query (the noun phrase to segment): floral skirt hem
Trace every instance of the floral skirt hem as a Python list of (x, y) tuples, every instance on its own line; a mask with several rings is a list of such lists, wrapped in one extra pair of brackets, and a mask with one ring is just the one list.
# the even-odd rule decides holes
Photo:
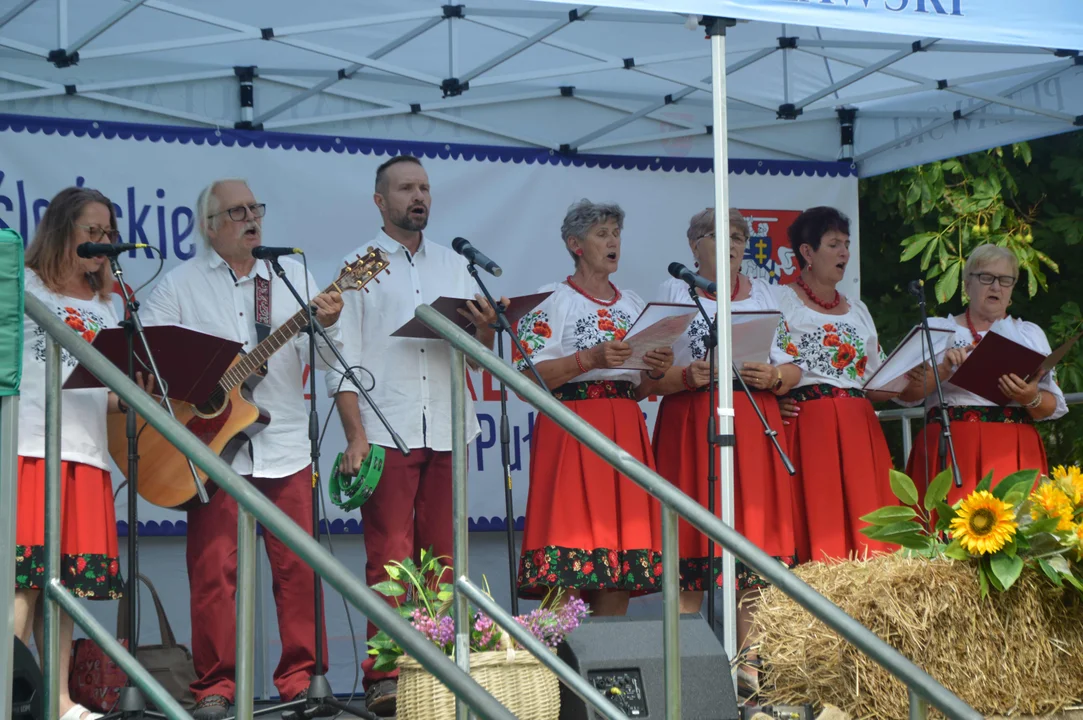
[[(702, 556), (697, 558), (680, 558), (679, 568), (680, 574), (680, 586), (682, 591), (706, 591), (705, 581), (707, 573), (707, 558)], [(735, 563), (736, 569), (736, 585), (739, 590), (770, 587), (770, 583), (738, 559)], [(722, 587), (722, 558), (716, 556), (713, 565), (713, 577), (716, 587)], [(773, 556), (775, 560), (788, 568), (793, 568), (798, 564), (796, 554), (788, 556)]]
[(615, 590), (643, 594), (661, 590), (661, 552), (649, 549), (617, 551), (603, 548), (588, 549), (548, 546), (543, 548), (525, 549), (521, 556), (518, 580), (520, 598), (543, 598), (551, 588), (564, 588), (580, 590)]
[[(62, 554), (60, 560), (60, 583), (76, 597), (94, 600), (114, 600), (122, 597), (124, 584), (120, 573), (119, 558), (101, 554), (82, 554), (74, 555)], [(43, 589), (45, 582), (44, 547), (39, 545), (30, 546), (16, 545), (16, 589)]]

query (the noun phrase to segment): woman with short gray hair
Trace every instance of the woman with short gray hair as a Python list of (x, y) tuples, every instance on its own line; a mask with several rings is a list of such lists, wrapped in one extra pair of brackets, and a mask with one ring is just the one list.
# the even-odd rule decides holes
[[(672, 366), (673, 352), (667, 347), (650, 350), (643, 359), (651, 370), (641, 371), (624, 367), (633, 350), (623, 339), (646, 305), (635, 293), (619, 289), (609, 279), (619, 266), (624, 213), (619, 206), (582, 200), (569, 208), (561, 227), (562, 240), (575, 265), (573, 275), (538, 290), (553, 293), (518, 322), (517, 333), (524, 350), (555, 397), (634, 457), (653, 469), (653, 455), (643, 416), (637, 403)], [(631, 594), (657, 591), (661, 585), (659, 504), (544, 415), (540, 415), (532, 430), (530, 483), (518, 583), (521, 597), (538, 598), (557, 588), (590, 602), (594, 615), (624, 615)], [(516, 349), (512, 356), (519, 369), (533, 377)]]
[[(938, 365), (962, 487), (951, 486), (947, 501), (949, 505), (971, 493), (986, 474), (993, 471), (993, 483), (1021, 469), (1036, 469), (1046, 474), (1048, 466), (1044, 444), (1033, 423), (1060, 418), (1068, 411), (1063, 394), (1051, 373), (1027, 379), (1011, 374), (1000, 377), (997, 385), (1007, 403), (1002, 405), (951, 384), (951, 377), (969, 354), (991, 330), (1046, 356), (1052, 352), (1048, 341), (1040, 326), (1007, 315), (1019, 273), (1018, 257), (1008, 248), (985, 244), (973, 249), (963, 269), (966, 309), (961, 315), (929, 319), (930, 328), (953, 331), (954, 337)], [(922, 488), (941, 470), (947, 467), (951, 458), (940, 456), (941, 417), (932, 374), (920, 368), (910, 374), (911, 382), (899, 397), (903, 404), (926, 404), (926, 424), (915, 441), (906, 469)]]

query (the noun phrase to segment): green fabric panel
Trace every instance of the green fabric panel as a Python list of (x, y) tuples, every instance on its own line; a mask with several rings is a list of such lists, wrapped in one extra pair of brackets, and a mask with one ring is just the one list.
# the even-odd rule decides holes
[(0, 396), (18, 395), (22, 374), (24, 294), (24, 250), (22, 237), (13, 230), (3, 228), (0, 232)]

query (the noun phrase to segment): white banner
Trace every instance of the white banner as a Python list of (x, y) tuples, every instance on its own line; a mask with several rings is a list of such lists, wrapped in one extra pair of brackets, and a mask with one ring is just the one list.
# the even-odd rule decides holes
[[(868, 32), (1071, 50), (1083, 49), (1083, 5), (1077, 0), (1030, 0), (1024, 3), (1019, 0), (598, 0), (595, 5), (674, 13), (672, 12)], [(572, 0), (557, 0), (568, 4)]]
[[(685, 234), (689, 218), (713, 202), (711, 161), (579, 156), (573, 159), (554, 157), (546, 151), (407, 143), (373, 145), (343, 138), (259, 134), (43, 119), (0, 131), (0, 227), (11, 226), (29, 239), (51, 196), (68, 185), (81, 184), (99, 189), (115, 203), (123, 242), (148, 242), (165, 254), (165, 271), (192, 257), (202, 243), (191, 227), (195, 198), (208, 181), (224, 177), (247, 177), (257, 198), (268, 205), (263, 242), (305, 248), (309, 267), (321, 285), (329, 283), (343, 255), (372, 241), (381, 224), (372, 196), (375, 169), (390, 153), (407, 152), (422, 156), (432, 184), (432, 214), (426, 237), (445, 245), (461, 234), (504, 267), (502, 278), (483, 278), (494, 295), (518, 296), (569, 275), (573, 266), (558, 233), (568, 205), (582, 198), (619, 203), (627, 213), (623, 236), (622, 266), (614, 282), (652, 299), (671, 261), (692, 264)], [(744, 261), (745, 271), (777, 281), (795, 272), (785, 230), (801, 210), (816, 205), (835, 205), (852, 218), (853, 261), (844, 291), (858, 295), (857, 179), (848, 165), (737, 160), (731, 167), (731, 202), (751, 220), (754, 235)], [(505, 515), (498, 428), (500, 405), (493, 379), (487, 374), (470, 377), (482, 433), (470, 448), (470, 512), (472, 529), (502, 529)], [(526, 506), (530, 429), (536, 413), (512, 394), (508, 402), (515, 515), (521, 518)], [(185, 515), (143, 503), (140, 508), (141, 529), (150, 534), (183, 534)], [(123, 259), (126, 281), (135, 287), (151, 279), (159, 262), (140, 250)], [(346, 441), (334, 412), (320, 454), (325, 479)], [(359, 513), (344, 514), (326, 501), (332, 532), (358, 532)], [(321, 379), (316, 383), (321, 417), (332, 407)], [(643, 403), (649, 427), (653, 425), (656, 401)], [(126, 495), (118, 497), (118, 518), (126, 517)]]

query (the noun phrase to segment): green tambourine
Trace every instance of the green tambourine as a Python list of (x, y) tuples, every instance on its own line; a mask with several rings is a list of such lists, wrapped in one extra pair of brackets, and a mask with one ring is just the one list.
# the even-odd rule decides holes
[(384, 468), (385, 452), (381, 446), (372, 445), (355, 478), (351, 478), (340, 473), (339, 469), (344, 453), (338, 453), (329, 483), (329, 494), (332, 501), (336, 506), (344, 510), (351, 510), (359, 508), (371, 497), (379, 482)]

